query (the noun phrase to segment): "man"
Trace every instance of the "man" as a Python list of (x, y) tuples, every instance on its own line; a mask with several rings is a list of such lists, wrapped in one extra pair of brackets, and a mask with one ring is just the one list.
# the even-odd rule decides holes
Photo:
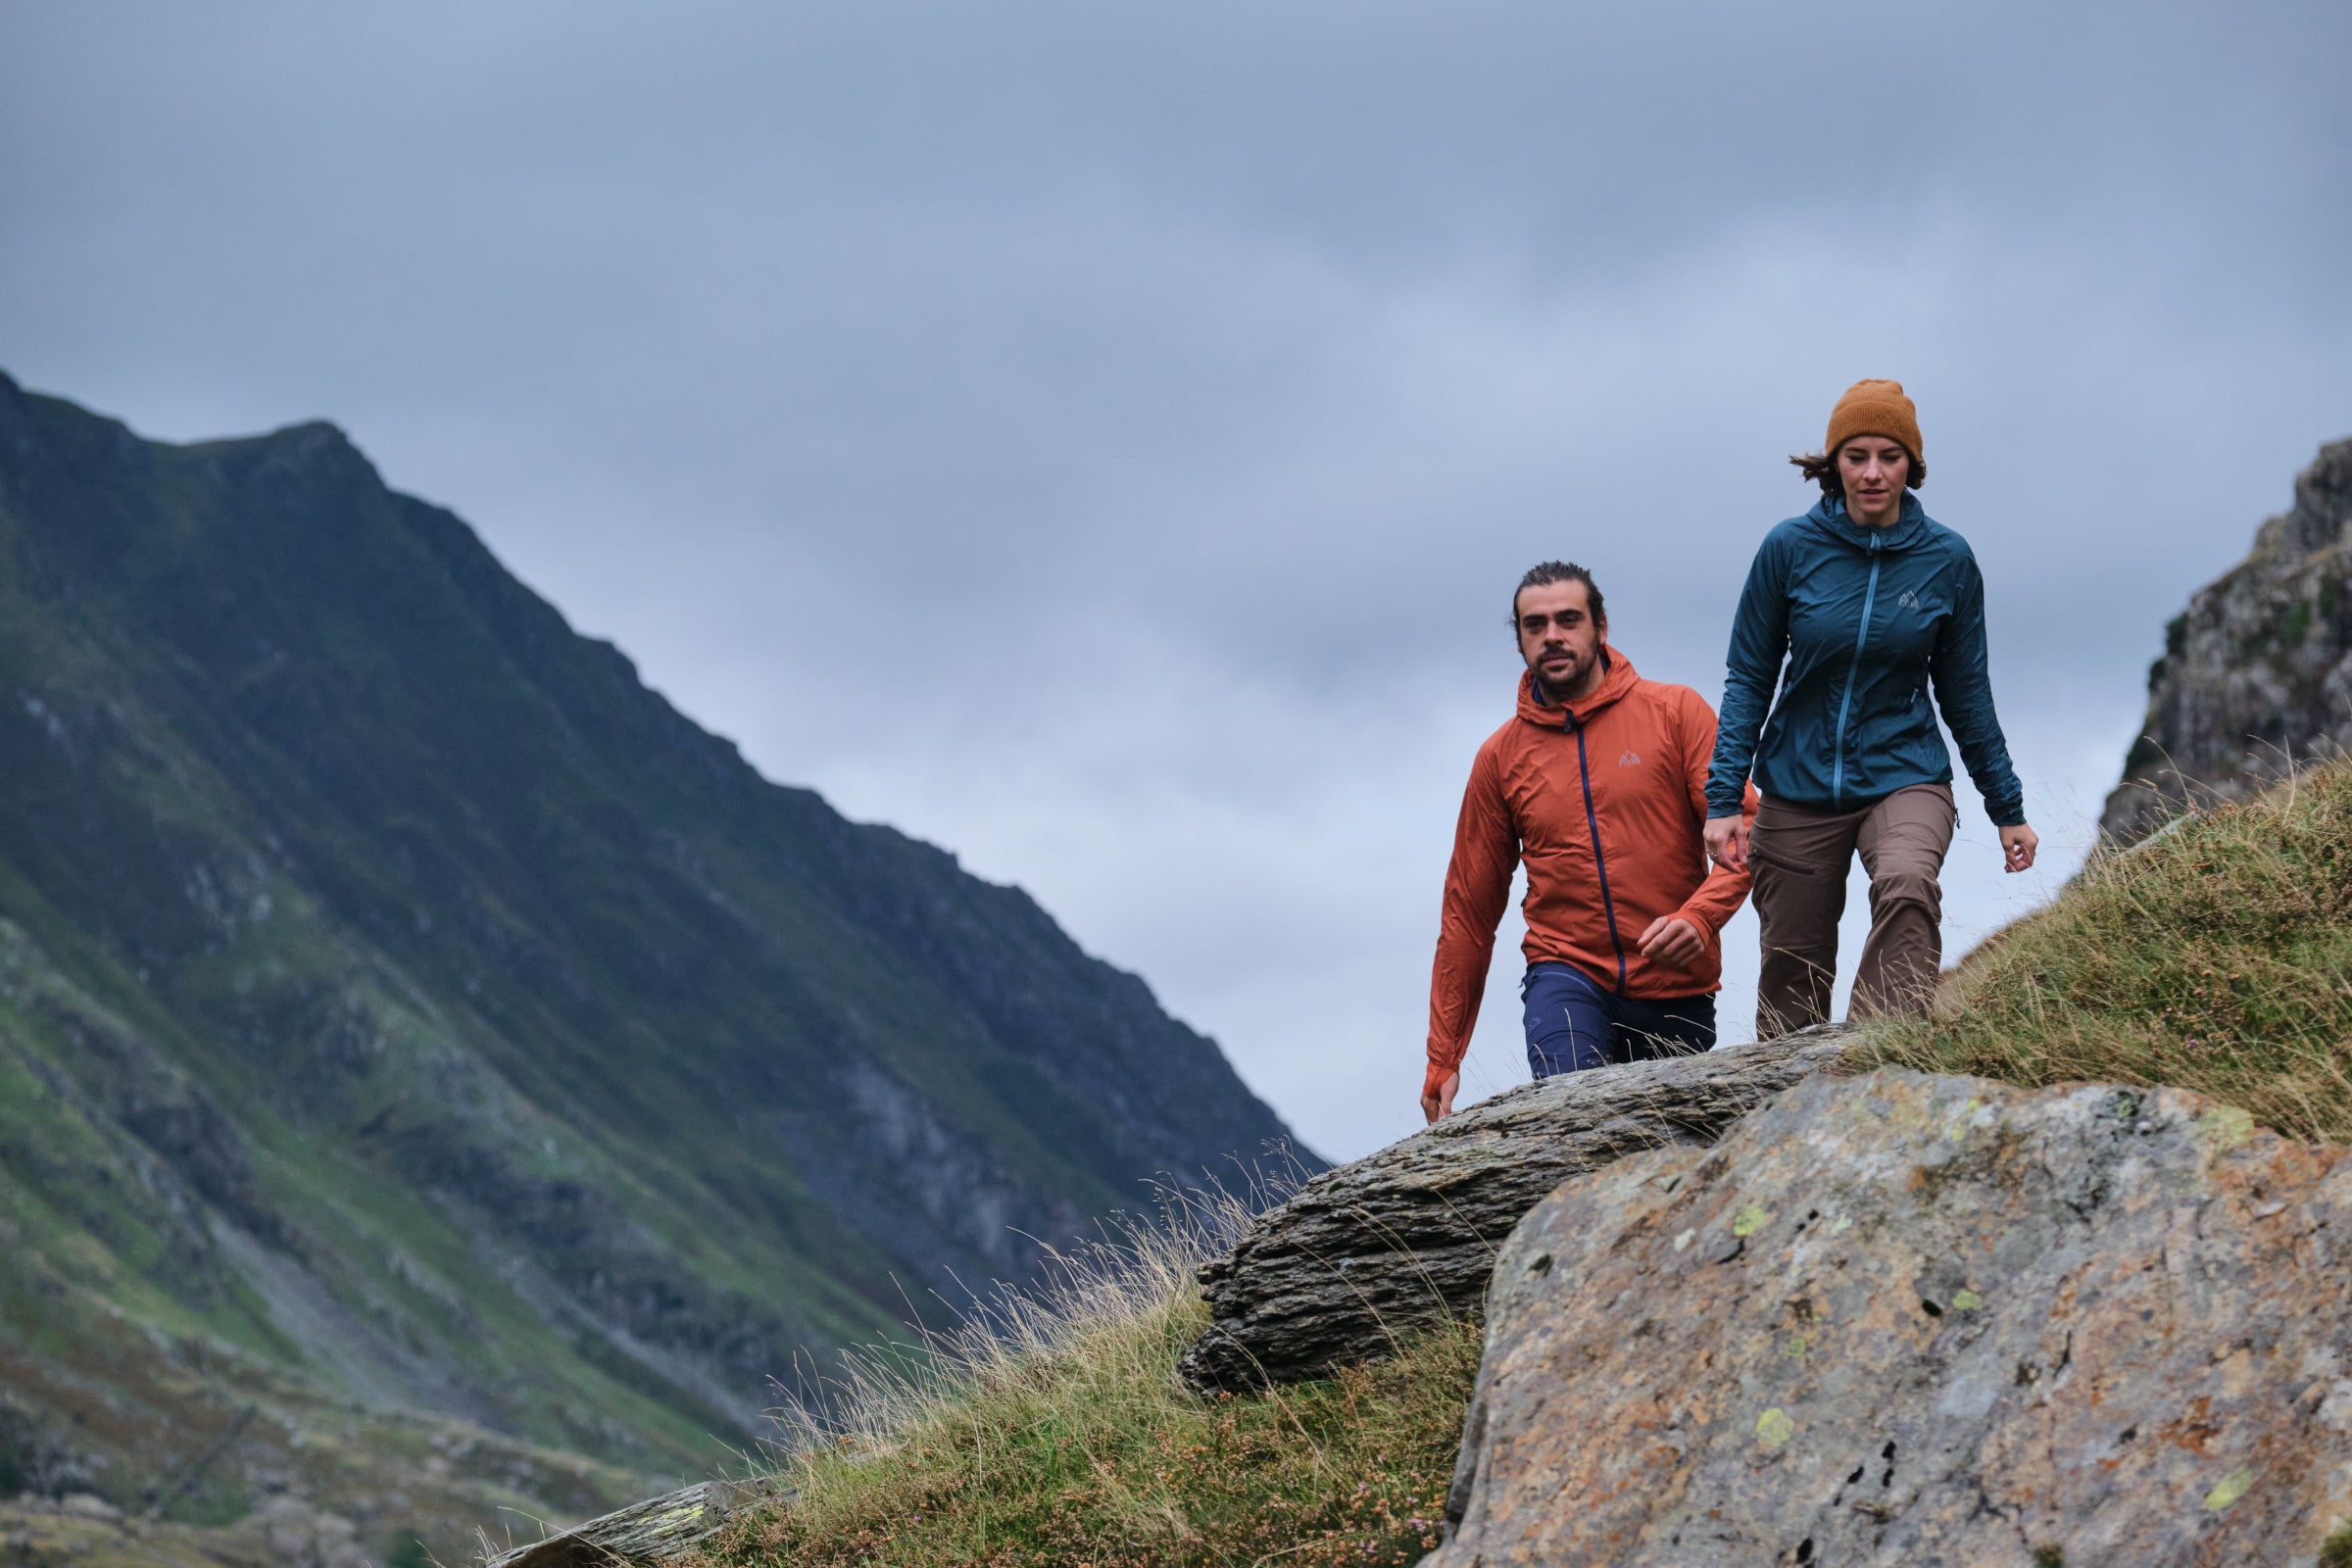
[[(1434, 968), (1423, 1110), (1430, 1122), (1450, 1113), (1514, 868), (1527, 861), (1525, 1024), (1531, 1069), (1539, 1077), (1642, 1057), (1710, 1049), (1715, 1042), (1714, 994), (1720, 987), (1720, 929), (1747, 896), (1746, 870), (1710, 869), (1704, 850), (1705, 785), (1716, 737), (1716, 715), (1696, 691), (1640, 678), (1624, 655), (1609, 646), (1603, 596), (1583, 566), (1548, 561), (1527, 572), (1513, 598), (1513, 621), (1524, 664), (1516, 713), (1477, 753), (1457, 826)], [(1744, 810), (1752, 819), (1757, 798), (1750, 787)]]

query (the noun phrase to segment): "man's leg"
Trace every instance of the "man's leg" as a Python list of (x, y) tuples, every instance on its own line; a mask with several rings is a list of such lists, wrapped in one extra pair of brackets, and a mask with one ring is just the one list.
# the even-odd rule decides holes
[(1568, 964), (1544, 961), (1530, 967), (1523, 983), (1524, 1021), (1531, 1071), (1537, 1079), (1605, 1065), (1610, 1061), (1610, 1046), (1616, 1032), (1607, 1008), (1608, 993), (1595, 982)]
[(1751, 898), (1759, 917), (1761, 951), (1756, 1036), (1762, 1041), (1827, 1020), (1837, 965), (1838, 927), (1845, 900), (1846, 877), (1864, 812), (1816, 812), (1765, 797), (1750, 836)]
[(1717, 1040), (1715, 997), (1711, 993), (1687, 998), (1656, 1000), (1614, 998), (1618, 1044), (1613, 1059), (1625, 1061), (1697, 1054), (1712, 1050)]
[(1865, 812), (1857, 844), (1870, 880), (1872, 927), (1861, 957), (1850, 1011), (1854, 1018), (1924, 1013), (1930, 1004), (1940, 966), (1940, 873), (1957, 820), (1950, 787), (1934, 783), (1901, 789)]

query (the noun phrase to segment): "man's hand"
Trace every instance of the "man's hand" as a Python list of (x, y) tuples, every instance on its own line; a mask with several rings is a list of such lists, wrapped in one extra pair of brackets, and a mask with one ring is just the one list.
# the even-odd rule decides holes
[(1672, 916), (1661, 916), (1650, 923), (1642, 936), (1640, 945), (1642, 956), (1651, 962), (1674, 968), (1690, 969), (1704, 958), (1706, 952), (1705, 940), (1690, 920)]
[(2030, 825), (2022, 824), (1998, 828), (1998, 837), (2002, 848), (2006, 871), (2014, 873), (2028, 870), (2034, 864), (2038, 843), (2037, 836)]
[(1710, 818), (1704, 823), (1703, 838), (1706, 855), (1710, 861), (1734, 872), (1746, 871), (1749, 834), (1749, 824), (1743, 813)]
[(1432, 1123), (1452, 1112), (1454, 1099), (1459, 1086), (1460, 1075), (1457, 1069), (1446, 1076), (1435, 1091), (1425, 1091), (1420, 1099), (1427, 1122)]

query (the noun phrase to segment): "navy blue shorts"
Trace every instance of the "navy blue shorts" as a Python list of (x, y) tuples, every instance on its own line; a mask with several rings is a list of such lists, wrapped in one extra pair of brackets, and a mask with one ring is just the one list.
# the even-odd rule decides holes
[(1531, 965), (1521, 985), (1527, 1045), (1531, 1072), (1538, 1078), (1633, 1060), (1711, 1050), (1716, 1040), (1714, 994), (1651, 1001), (1621, 996), (1568, 963), (1545, 961)]

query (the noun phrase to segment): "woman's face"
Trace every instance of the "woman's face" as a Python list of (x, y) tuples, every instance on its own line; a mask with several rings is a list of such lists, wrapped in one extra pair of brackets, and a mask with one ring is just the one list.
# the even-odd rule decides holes
[(1856, 521), (1866, 526), (1884, 526), (1898, 516), (1900, 500), (1908, 475), (1910, 464), (1906, 449), (1898, 442), (1885, 437), (1863, 436), (1847, 441), (1837, 455), (1847, 510)]

